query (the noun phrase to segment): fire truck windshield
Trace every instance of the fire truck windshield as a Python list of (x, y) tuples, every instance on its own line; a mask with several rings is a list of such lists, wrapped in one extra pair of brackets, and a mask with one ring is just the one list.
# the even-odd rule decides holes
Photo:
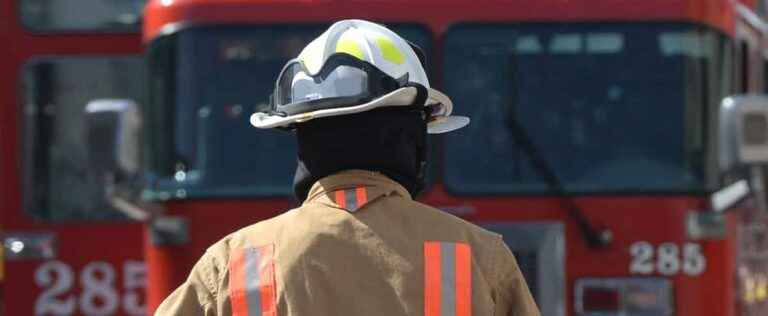
[[(150, 171), (147, 198), (176, 198), (285, 196), (290, 194), (296, 163), (294, 137), (288, 132), (273, 130), (259, 130), (249, 125), (249, 117), (255, 110), (266, 106), (274, 87), (274, 80), (286, 62), (297, 55), (305, 45), (325, 30), (325, 26), (281, 26), (205, 27), (188, 29), (155, 41), (149, 51), (150, 95), (146, 128), (148, 149), (147, 162)], [(410, 40), (420, 45), (428, 44), (429, 34), (421, 26), (394, 27)]]
[(23, 25), (29, 29), (36, 32), (94, 31), (99, 32), (138, 32), (141, 24), (143, 7), (147, 0), (79, 0), (75, 1), (67, 0), (19, 0), (19, 12)]
[(446, 93), (452, 97), (458, 113), (472, 117), (472, 123), (467, 129), (445, 136), (445, 182), (450, 191), (464, 193), (547, 193), (549, 188), (519, 146), (515, 144), (510, 126), (512, 117), (520, 123), (568, 192), (589, 193), (681, 192), (706, 190), (712, 152), (710, 137), (718, 102), (730, 91), (730, 47), (723, 36), (706, 28), (685, 24), (602, 23), (584, 24), (463, 25), (455, 27), (447, 34), (443, 74)]

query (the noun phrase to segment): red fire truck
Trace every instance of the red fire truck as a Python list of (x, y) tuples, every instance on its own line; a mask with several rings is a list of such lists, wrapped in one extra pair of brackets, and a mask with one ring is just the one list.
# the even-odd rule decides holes
[(144, 74), (140, 25), (144, 0), (112, 1), (90, 0), (70, 1), (10, 0), (0, 2), (0, 92), (0, 136), (0, 175), (0, 230), (4, 247), (4, 289), (2, 315), (146, 315), (145, 270), (142, 248), (142, 225), (94, 198), (97, 187), (88, 154), (83, 111), (91, 101), (116, 98), (138, 100), (142, 99)]
[[(205, 247), (238, 228), (275, 215), (298, 204), (289, 195), (295, 160), (291, 135), (255, 130), (248, 125), (248, 114), (265, 104), (282, 65), (333, 21), (354, 16), (384, 23), (428, 51), (432, 83), (452, 97), (458, 113), (472, 117), (473, 123), (461, 132), (432, 139), (430, 185), (421, 200), (503, 234), (516, 255), (543, 315), (765, 315), (768, 311), (768, 261), (761, 169), (748, 163), (764, 162), (764, 100), (756, 97), (726, 98), (733, 95), (765, 92), (768, 63), (768, 26), (763, 22), (764, 2), (717, 0), (447, 0), (400, 1), (320, 0), (272, 1), (222, 0), (151, 0), (144, 11), (145, 69), (136, 58), (140, 50), (134, 9), (122, 10), (132, 1), (114, 1), (98, 21), (53, 16), (70, 9), (53, 1), (17, 0), (0, 3), (0, 39), (13, 45), (0, 50), (5, 85), (0, 94), (6, 104), (0, 134), (1, 164), (5, 179), (0, 199), (6, 258), (6, 314), (138, 315), (146, 304), (151, 312), (184, 278)], [(143, 298), (144, 258), (147, 265), (147, 296)], [(140, 151), (134, 136), (139, 129), (145, 136)]]
[(721, 0), (632, 0), (342, 1), (150, 0), (145, 11), (144, 40), (147, 44), (149, 96), (145, 114), (147, 184), (143, 197), (162, 203), (167, 210), (150, 225), (145, 256), (148, 265), (149, 305), (152, 309), (183, 279), (206, 246), (237, 228), (277, 214), (297, 204), (288, 198), (294, 163), (291, 135), (253, 130), (247, 116), (266, 102), (275, 76), (286, 61), (333, 20), (355, 16), (385, 23), (428, 51), (433, 83), (453, 98), (458, 112), (474, 120), (467, 130), (432, 140), (430, 186), (422, 200), (501, 233), (516, 254), (544, 315), (729, 315), (765, 313), (766, 289), (764, 229), (756, 199), (744, 199), (752, 192), (761, 192), (750, 171), (732, 155), (734, 143), (727, 136), (735, 108), (743, 108), (744, 98), (724, 99), (730, 95), (763, 91), (767, 30), (758, 4)]

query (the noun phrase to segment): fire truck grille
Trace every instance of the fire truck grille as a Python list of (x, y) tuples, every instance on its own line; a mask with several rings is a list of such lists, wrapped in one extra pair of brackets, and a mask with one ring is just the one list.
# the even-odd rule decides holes
[(536, 251), (520, 250), (512, 250), (523, 275), (532, 294), (538, 305), (542, 305), (539, 299), (538, 276), (538, 258)]
[(565, 240), (563, 224), (558, 222), (537, 222), (535, 223), (488, 223), (483, 226), (502, 235), (505, 242), (512, 251), (531, 292), (539, 307), (543, 316), (565, 316)]

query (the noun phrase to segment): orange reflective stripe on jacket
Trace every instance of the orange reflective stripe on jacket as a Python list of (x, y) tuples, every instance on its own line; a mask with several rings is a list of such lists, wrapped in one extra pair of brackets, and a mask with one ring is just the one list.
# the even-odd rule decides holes
[(334, 201), (339, 207), (347, 210), (351, 212), (354, 212), (363, 207), (368, 201), (366, 188), (362, 186), (351, 189), (339, 190), (334, 193)]
[(229, 265), (230, 279), (230, 292), (232, 312), (234, 316), (277, 316), (275, 300), (276, 295), (273, 256), (273, 244), (256, 248), (247, 248), (235, 249), (231, 256)]
[(424, 246), (425, 280), (425, 316), (471, 316), (471, 250), (469, 245), (462, 243), (440, 242), (426, 242)]

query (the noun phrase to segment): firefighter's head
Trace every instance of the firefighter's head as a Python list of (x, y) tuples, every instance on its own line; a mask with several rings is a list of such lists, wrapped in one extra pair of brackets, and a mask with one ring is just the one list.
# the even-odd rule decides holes
[(431, 88), (424, 68), (425, 58), (421, 50), (384, 26), (361, 20), (343, 20), (334, 24), (325, 32), (306, 46), (298, 57), (288, 62), (279, 75), (269, 111), (253, 113), (250, 123), (259, 128), (284, 128), (296, 131), (299, 147), (299, 162), (295, 182), (295, 190), (298, 198), (303, 199), (312, 183), (320, 178), (342, 170), (359, 169), (382, 172), (400, 183), (415, 195), (423, 186), (427, 133), (443, 133), (463, 127), (470, 122), (466, 117), (451, 116), (452, 102), (447, 96)]

